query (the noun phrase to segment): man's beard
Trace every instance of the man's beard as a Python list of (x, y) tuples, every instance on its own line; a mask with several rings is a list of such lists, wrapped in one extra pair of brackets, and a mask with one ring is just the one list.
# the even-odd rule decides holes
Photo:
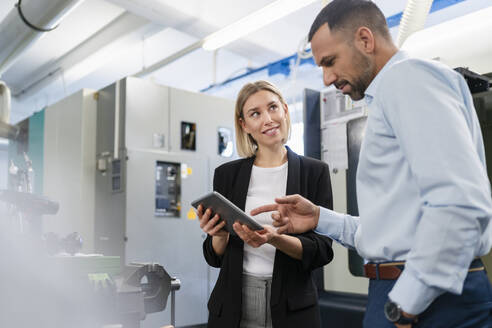
[(360, 73), (358, 75), (351, 84), (352, 90), (349, 94), (352, 100), (360, 100), (365, 97), (365, 92), (372, 80), (374, 76), (374, 63), (371, 62), (370, 59), (363, 55), (359, 50), (354, 47), (354, 51), (353, 62), (356, 69), (360, 69)]

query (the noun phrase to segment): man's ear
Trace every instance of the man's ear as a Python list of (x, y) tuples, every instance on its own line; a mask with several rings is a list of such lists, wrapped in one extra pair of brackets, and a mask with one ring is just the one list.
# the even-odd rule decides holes
[(355, 33), (354, 39), (354, 43), (357, 48), (362, 52), (369, 55), (373, 53), (375, 48), (375, 37), (371, 30), (369, 28), (362, 26), (363, 27), (359, 27)]

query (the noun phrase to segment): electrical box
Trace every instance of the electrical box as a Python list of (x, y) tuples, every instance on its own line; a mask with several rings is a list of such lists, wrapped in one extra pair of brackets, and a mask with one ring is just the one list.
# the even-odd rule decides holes
[(155, 217), (170, 217), (179, 218), (180, 216), (181, 202), (181, 192), (180, 188), (181, 182), (181, 171), (180, 164), (162, 162), (158, 161), (156, 162), (155, 201)]

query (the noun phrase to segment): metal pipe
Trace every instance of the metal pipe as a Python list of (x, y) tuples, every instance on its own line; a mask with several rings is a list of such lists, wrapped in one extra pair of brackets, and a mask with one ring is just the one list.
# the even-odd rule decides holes
[(180, 289), (181, 284), (180, 280), (175, 277), (171, 277), (171, 323), (172, 327), (176, 327), (175, 318), (175, 292)]
[(120, 138), (119, 140), (120, 132), (120, 80), (116, 81), (115, 90), (115, 103), (114, 124), (114, 153), (113, 158), (118, 160), (119, 156), (119, 150)]
[(424, 27), (426, 19), (432, 5), (433, 0), (408, 0), (403, 16), (400, 23), (399, 31), (397, 41), (397, 46), (401, 47), (405, 41), (409, 36), (415, 32), (420, 30)]
[(200, 40), (180, 50), (160, 61), (154, 64), (149, 67), (142, 70), (133, 76), (139, 77), (143, 77), (169, 64), (190, 53), (200, 48), (203, 44), (204, 40)]
[(411, 35), (404, 44), (402, 49), (410, 53), (413, 57), (429, 59), (438, 59), (442, 62), (451, 67), (466, 67), (475, 72), (480, 74), (484, 74), (492, 71), (492, 63), (491, 59), (492, 47), (492, 38), (484, 37), (484, 31), (488, 31), (492, 30), (492, 7), (487, 7), (468, 14), (430, 27), (422, 30)]
[[(14, 64), (21, 54), (32, 45), (35, 41), (41, 37), (42, 33), (34, 30), (26, 25), (21, 19), (17, 10), (13, 8), (4, 20), (0, 24), (0, 76)], [(22, 3), (22, 10), (27, 19), (34, 25), (44, 27), (56, 25), (67, 13), (80, 3), (81, 0), (24, 0)]]
[(20, 129), (16, 126), (5, 123), (0, 121), (0, 138), (12, 139), (12, 140), (16, 139), (19, 134)]
[(0, 81), (0, 122), (8, 123), (10, 122), (11, 100), (11, 95), (10, 90), (5, 83), (6, 82)]
[(175, 290), (171, 291), (171, 324), (174, 328), (175, 327)]
[(218, 49), (217, 49), (213, 51), (212, 67), (212, 84), (216, 84), (217, 82), (217, 70), (218, 68), (217, 63), (217, 59)]
[(27, 98), (40, 91), (55, 79), (62, 70), (65, 73), (70, 71), (76, 65), (113, 42), (118, 42), (133, 33), (140, 33), (144, 31), (146, 26), (149, 26), (149, 21), (128, 12), (124, 12), (107, 25), (85, 41), (80, 44), (72, 50), (55, 61), (44, 66), (39, 73), (33, 75), (28, 83), (23, 83), (22, 89), (18, 90), (14, 90), (13, 96), (20, 101)]

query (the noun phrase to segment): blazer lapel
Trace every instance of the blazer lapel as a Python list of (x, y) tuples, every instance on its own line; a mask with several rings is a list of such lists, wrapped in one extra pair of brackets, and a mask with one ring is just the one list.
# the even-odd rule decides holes
[(249, 185), (253, 163), (254, 163), (255, 155), (243, 161), (240, 167), (237, 177), (233, 193), (233, 197), (234, 201), (233, 201), (241, 210), (245, 211), (245, 206)]
[(288, 147), (286, 146), (287, 151), (288, 163), (288, 169), (287, 186), (286, 195), (299, 194), (300, 192), (300, 184), (301, 186), (300, 177), (301, 179), (300, 170), (300, 160), (299, 156), (295, 153)]

